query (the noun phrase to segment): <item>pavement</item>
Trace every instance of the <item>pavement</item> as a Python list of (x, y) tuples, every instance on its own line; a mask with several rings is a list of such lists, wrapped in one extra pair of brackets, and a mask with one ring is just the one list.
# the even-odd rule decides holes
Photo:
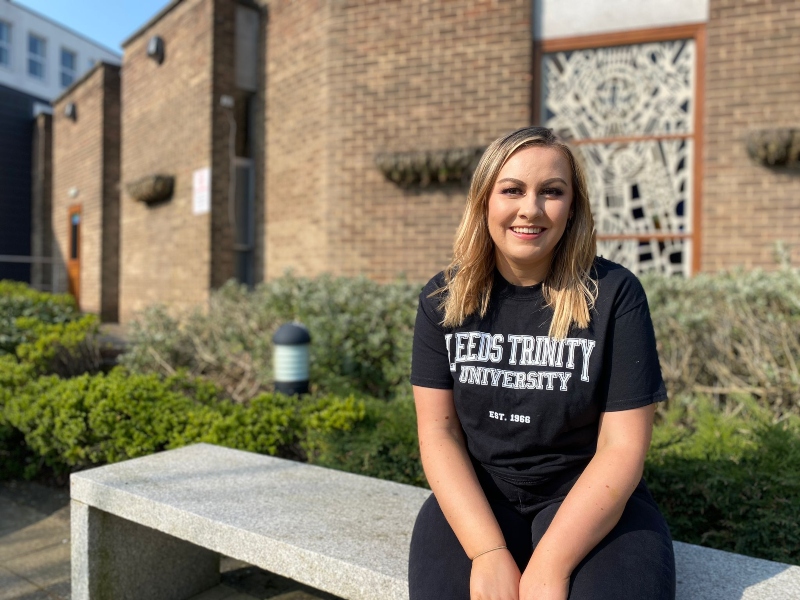
[[(69, 493), (67, 487), (54, 487), (33, 482), (9, 481), (0, 483), (0, 600), (70, 600), (70, 558)], [(221, 584), (189, 600), (338, 600), (336, 597), (227, 557), (221, 557)]]

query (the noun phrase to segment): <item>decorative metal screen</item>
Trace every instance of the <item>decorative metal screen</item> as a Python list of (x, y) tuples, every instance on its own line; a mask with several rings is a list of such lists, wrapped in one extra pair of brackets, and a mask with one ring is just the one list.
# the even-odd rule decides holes
[(639, 272), (654, 270), (667, 274), (688, 274), (690, 267), (693, 189), (695, 42), (691, 39), (544, 54), (542, 66), (542, 123), (576, 146), (586, 169), (598, 236), (598, 253)]

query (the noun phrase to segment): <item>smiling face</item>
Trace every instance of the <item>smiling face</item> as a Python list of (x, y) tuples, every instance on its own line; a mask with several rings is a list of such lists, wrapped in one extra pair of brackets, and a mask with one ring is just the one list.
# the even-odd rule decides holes
[(544, 280), (548, 273), (554, 250), (564, 233), (573, 208), (573, 196), (572, 173), (568, 159), (556, 147), (532, 146), (517, 151), (508, 159), (499, 172), (488, 201), (487, 218), (489, 233), (495, 245), (495, 258), (497, 267), (505, 279), (515, 285), (533, 285)]

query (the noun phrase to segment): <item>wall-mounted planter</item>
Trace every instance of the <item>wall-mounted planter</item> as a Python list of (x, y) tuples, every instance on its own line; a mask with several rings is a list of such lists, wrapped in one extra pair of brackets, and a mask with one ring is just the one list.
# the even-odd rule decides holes
[(174, 185), (174, 177), (170, 175), (162, 175), (150, 175), (126, 184), (126, 190), (134, 199), (147, 203), (151, 203), (166, 200), (172, 197)]
[(428, 187), (450, 183), (468, 184), (479, 159), (483, 153), (484, 148), (463, 148), (443, 150), (389, 153), (384, 153), (377, 155), (374, 162), (387, 179), (404, 188), (415, 186)]
[(750, 132), (747, 137), (747, 152), (754, 161), (763, 166), (774, 167), (800, 168), (800, 129), (786, 128), (763, 130)]

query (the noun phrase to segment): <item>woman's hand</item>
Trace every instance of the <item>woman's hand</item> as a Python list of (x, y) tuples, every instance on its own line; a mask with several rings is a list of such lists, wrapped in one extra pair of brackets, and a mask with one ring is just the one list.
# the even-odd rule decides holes
[(506, 549), (491, 551), (473, 559), (470, 580), (470, 600), (520, 600), (519, 592), (520, 586), (520, 571), (510, 552)]
[(561, 574), (558, 569), (550, 568), (543, 564), (539, 564), (535, 553), (521, 577), (519, 588), (519, 600), (567, 600), (569, 591), (570, 574)]

